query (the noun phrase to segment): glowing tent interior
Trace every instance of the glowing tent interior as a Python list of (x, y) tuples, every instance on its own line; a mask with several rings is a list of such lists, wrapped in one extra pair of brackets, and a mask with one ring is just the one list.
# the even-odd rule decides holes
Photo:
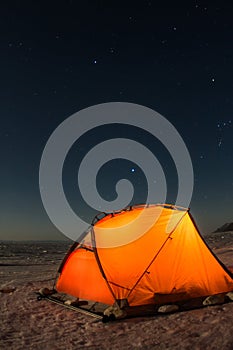
[(84, 233), (79, 242), (75, 242), (65, 257), (59, 269), (59, 276), (56, 283), (56, 290), (79, 298), (106, 304), (131, 307), (143, 305), (159, 305), (186, 301), (195, 298), (208, 296), (233, 291), (233, 274), (218, 259), (211, 251), (201, 236), (188, 209), (180, 208), (175, 206), (158, 204), (129, 207), (117, 213), (102, 215), (101, 219), (96, 217), (90, 229)]

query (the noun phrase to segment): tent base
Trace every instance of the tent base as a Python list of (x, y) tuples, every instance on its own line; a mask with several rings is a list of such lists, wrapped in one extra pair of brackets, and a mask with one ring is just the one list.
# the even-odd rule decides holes
[[(55, 292), (51, 294), (44, 294), (39, 291), (40, 292), (36, 292), (38, 301), (43, 300), (47, 300), (51, 302), (72, 310), (77, 311), (85, 315), (87, 315), (93, 317), (97, 319), (102, 320), (103, 316), (103, 309), (96, 310), (96, 305), (94, 309), (94, 304), (97, 304), (93, 302), (91, 306), (90, 303), (89, 303), (82, 301), (78, 303), (72, 302), (67, 295), (65, 295)], [(88, 308), (83, 306), (86, 305), (88, 306)], [(70, 303), (66, 301), (71, 301), (71, 303)], [(91, 311), (94, 310), (96, 311)]]
[(219, 294), (210, 296), (200, 297), (173, 303), (153, 304), (134, 306), (126, 306), (122, 308), (118, 306), (112, 306), (96, 302), (83, 300), (78, 300), (75, 298), (64, 293), (59, 293), (54, 290), (49, 290), (45, 288), (37, 292), (37, 300), (47, 300), (54, 303), (75, 311), (77, 311), (85, 315), (93, 317), (105, 323), (106, 322), (128, 318), (140, 317), (157, 316), (164, 314), (168, 314), (179, 311), (179, 312), (202, 308), (208, 306), (232, 302), (233, 300), (233, 292)]

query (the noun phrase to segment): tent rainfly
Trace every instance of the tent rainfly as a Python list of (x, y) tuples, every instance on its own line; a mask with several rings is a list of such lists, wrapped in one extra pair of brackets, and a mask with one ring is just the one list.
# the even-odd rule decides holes
[(209, 296), (221, 293), (226, 293), (233, 290), (233, 276), (230, 270), (219, 261), (204, 241), (188, 209), (163, 204), (147, 205), (129, 207), (119, 212), (104, 215), (100, 218), (96, 217), (90, 229), (85, 232), (78, 242), (75, 242), (65, 257), (60, 267), (56, 287), (56, 291), (66, 293), (81, 299), (89, 300), (110, 305), (126, 306), (158, 305), (181, 302), (196, 298)]

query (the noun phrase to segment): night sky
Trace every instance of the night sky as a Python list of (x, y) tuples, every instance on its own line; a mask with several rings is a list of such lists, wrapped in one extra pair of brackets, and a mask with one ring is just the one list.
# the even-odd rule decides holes
[[(59, 239), (63, 237), (50, 221), (42, 205), (39, 189), (39, 168), (42, 152), (49, 137), (56, 127), (69, 116), (82, 109), (100, 103), (116, 101), (136, 103), (154, 109), (170, 121), (180, 133), (190, 153), (194, 170), (194, 190), (190, 208), (202, 233), (210, 232), (225, 223), (233, 221), (233, 48), (233, 5), (228, 1), (198, 2), (188, 1), (184, 3), (175, 2), (137, 1), (133, 2), (83, 1), (68, 1), (54, 2), (2, 2), (0, 6), (0, 22), (1, 122), (1, 164), (0, 239)], [(64, 186), (67, 197), (75, 210), (87, 220), (96, 213), (82, 201), (76, 185), (77, 165), (85, 154), (97, 143), (119, 134), (141, 142), (153, 151), (163, 166), (169, 189), (168, 202), (175, 201), (177, 182), (175, 169), (169, 156), (157, 141), (138, 129), (105, 127), (93, 131), (78, 141), (70, 151), (64, 166)], [(106, 199), (114, 198), (114, 184), (118, 179), (129, 178), (135, 186), (134, 203), (144, 202), (146, 189), (145, 176), (135, 164), (119, 160), (105, 165), (98, 174), (97, 183), (101, 195)]]

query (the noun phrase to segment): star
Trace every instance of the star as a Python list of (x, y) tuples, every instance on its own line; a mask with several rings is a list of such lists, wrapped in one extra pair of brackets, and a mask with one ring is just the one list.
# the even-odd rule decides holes
[(97, 60), (94, 60), (93, 63), (96, 64), (97, 62)]
[(232, 120), (230, 120), (223, 122), (223, 121), (218, 123), (217, 126), (221, 131), (222, 129), (223, 131), (224, 127), (226, 127), (224, 128), (231, 127), (232, 123)]

